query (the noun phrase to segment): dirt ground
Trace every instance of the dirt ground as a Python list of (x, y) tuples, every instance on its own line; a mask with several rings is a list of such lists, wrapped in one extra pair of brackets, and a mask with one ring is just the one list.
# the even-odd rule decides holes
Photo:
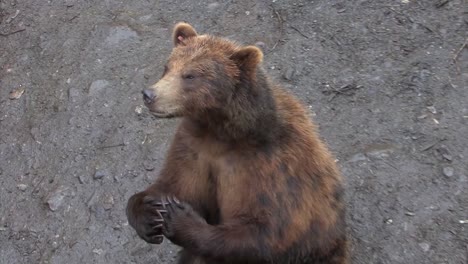
[(468, 260), (468, 46), (468, 2), (464, 0), (442, 0), (432, 1), (400, 0), (312, 1), (304, 0), (214, 1), (170, 1), (0, 0), (0, 263), (173, 263), (178, 249), (166, 241), (162, 246), (149, 245), (139, 239), (127, 223), (124, 208), (130, 195), (145, 188), (156, 177), (178, 120), (162, 120), (152, 117), (143, 106), (140, 91), (159, 77), (172, 46), (170, 35), (174, 22), (187, 21), (200, 31), (228, 37), (246, 44), (260, 43), (265, 52), (265, 67), (271, 75), (308, 105), (324, 139), (336, 155), (347, 185), (349, 231), (352, 238), (353, 263), (437, 263), (466, 264)]

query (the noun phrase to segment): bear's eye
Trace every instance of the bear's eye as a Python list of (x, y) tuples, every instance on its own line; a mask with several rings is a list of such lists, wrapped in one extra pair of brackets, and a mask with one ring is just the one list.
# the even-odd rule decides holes
[(186, 79), (190, 79), (190, 80), (195, 78), (195, 76), (191, 74), (187, 74), (182, 76), (184, 77), (182, 78)]

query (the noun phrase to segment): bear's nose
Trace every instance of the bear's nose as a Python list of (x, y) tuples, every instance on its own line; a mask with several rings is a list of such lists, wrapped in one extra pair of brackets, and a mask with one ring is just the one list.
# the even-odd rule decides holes
[(155, 93), (150, 89), (144, 89), (142, 92), (144, 101), (147, 103), (152, 103), (154, 101), (155, 97)]

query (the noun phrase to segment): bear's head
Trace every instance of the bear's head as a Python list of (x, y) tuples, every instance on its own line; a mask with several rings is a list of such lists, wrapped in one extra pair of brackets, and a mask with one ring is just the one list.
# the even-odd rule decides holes
[[(263, 59), (263, 55), (260, 49), (254, 46), (241, 46), (229, 40), (209, 35), (199, 35), (193, 27), (186, 23), (179, 23), (174, 27), (173, 34), (174, 47), (165, 67), (164, 73), (159, 81), (142, 92), (145, 104), (156, 117), (205, 117), (210, 113), (223, 113), (228, 105), (232, 104), (234, 100), (238, 100), (239, 97), (247, 97), (248, 91), (240, 91), (256, 86), (259, 66)], [(244, 98), (243, 101), (253, 100)], [(232, 107), (229, 111), (233, 111)]]

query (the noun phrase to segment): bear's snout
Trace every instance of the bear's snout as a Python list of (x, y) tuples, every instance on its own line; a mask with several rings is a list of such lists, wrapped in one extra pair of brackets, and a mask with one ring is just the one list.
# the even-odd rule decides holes
[(149, 104), (153, 103), (156, 96), (154, 91), (150, 89), (145, 89), (142, 91), (143, 97), (143, 101), (144, 99), (145, 103)]

